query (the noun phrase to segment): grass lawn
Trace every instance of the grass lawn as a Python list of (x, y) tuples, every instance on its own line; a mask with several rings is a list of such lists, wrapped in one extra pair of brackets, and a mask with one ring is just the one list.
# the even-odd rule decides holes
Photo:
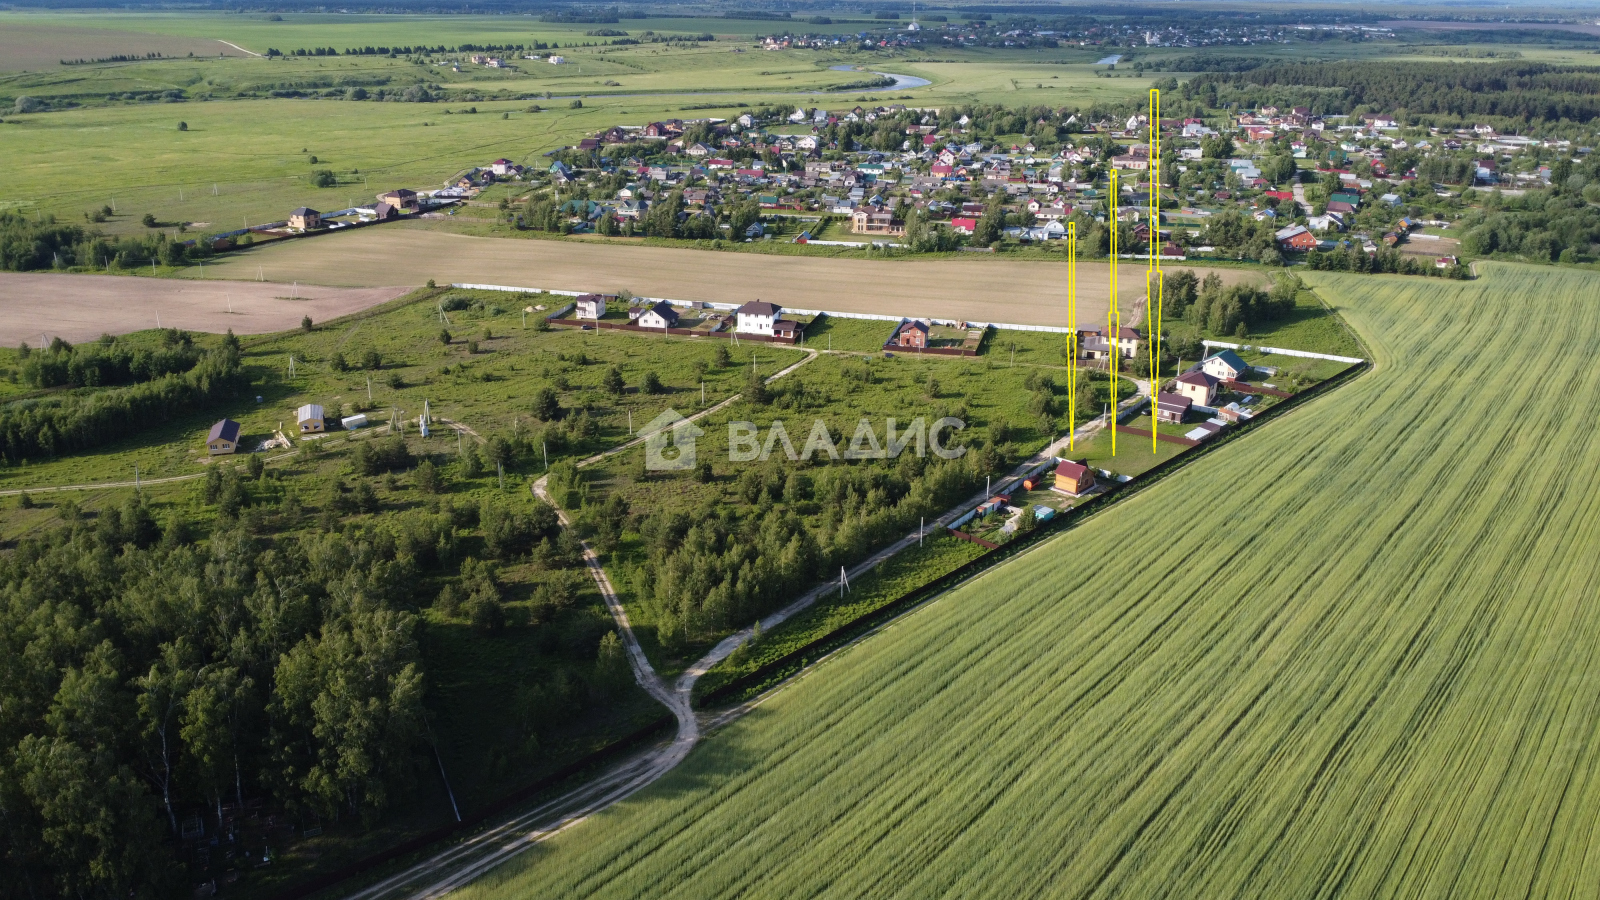
[(1247, 343), (1344, 356), (1362, 357), (1363, 353), (1353, 334), (1319, 298), (1314, 290), (1306, 290), (1297, 295), (1295, 308), (1288, 316), (1273, 323), (1268, 329), (1250, 335)]
[[(1164, 462), (1188, 449), (1182, 445), (1163, 441), (1157, 443), (1155, 451), (1152, 455), (1151, 438), (1120, 431), (1116, 435), (1114, 454), (1111, 431), (1104, 429), (1086, 442), (1079, 441), (1076, 449), (1065, 454), (1076, 460), (1085, 460), (1092, 468), (1108, 470), (1118, 475), (1136, 476), (1160, 462)], [(1160, 433), (1181, 437), (1195, 426), (1160, 423)], [(1149, 430), (1151, 421), (1148, 415), (1139, 415), (1124, 424)]]
[(853, 319), (826, 316), (806, 329), (804, 345), (813, 349), (867, 353), (878, 353), (895, 329), (895, 323), (888, 321)]

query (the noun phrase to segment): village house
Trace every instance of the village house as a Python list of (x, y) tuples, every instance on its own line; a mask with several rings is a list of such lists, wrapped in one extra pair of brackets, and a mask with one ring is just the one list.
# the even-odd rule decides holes
[(323, 433), (326, 426), (323, 406), (316, 404), (308, 404), (299, 407), (296, 413), (296, 418), (299, 430), (303, 434)]
[(417, 193), (413, 190), (401, 188), (378, 195), (376, 199), (399, 210), (413, 210), (417, 208), (419, 201)]
[(395, 219), (399, 217), (399, 211), (389, 203), (381, 202), (372, 207), (372, 219), (375, 221), (387, 221)]
[(929, 330), (929, 324), (919, 320), (913, 320), (902, 323), (899, 327), (893, 340), (896, 346), (908, 349), (924, 349), (928, 346)]
[(305, 207), (298, 207), (291, 212), (288, 221), (288, 227), (304, 231), (315, 229), (321, 226), (321, 215), (318, 211)]
[(1109, 359), (1113, 346), (1122, 358), (1132, 359), (1137, 357), (1143, 342), (1137, 331), (1131, 328), (1124, 327), (1119, 330), (1115, 341), (1109, 340), (1102, 331), (1090, 331), (1084, 333), (1080, 345), (1083, 349), (1083, 357), (1089, 359)]
[(640, 328), (647, 329), (662, 329), (676, 327), (679, 317), (676, 311), (665, 301), (659, 301), (644, 309), (635, 321)]
[(736, 333), (770, 336), (774, 336), (774, 327), (782, 308), (778, 305), (757, 300), (744, 303), (736, 311)]
[(225, 418), (215, 423), (208, 434), (207, 443), (208, 452), (211, 456), (236, 453), (238, 449), (241, 425), (230, 419)]
[(866, 209), (857, 209), (852, 214), (852, 232), (862, 234), (876, 234), (892, 236), (904, 236), (905, 232), (904, 222), (895, 218), (891, 212)]
[(1202, 363), (1202, 371), (1222, 381), (1233, 381), (1242, 377), (1248, 372), (1250, 367), (1233, 351), (1229, 349), (1225, 349), (1205, 359)]
[(1286, 249), (1303, 252), (1316, 249), (1319, 244), (1318, 239), (1304, 226), (1295, 225), (1279, 229), (1275, 234), (1276, 241)]
[(1094, 472), (1087, 465), (1069, 460), (1064, 460), (1057, 466), (1051, 490), (1072, 497), (1078, 497), (1094, 487), (1095, 483)]
[(1215, 399), (1218, 379), (1200, 370), (1194, 370), (1181, 375), (1174, 381), (1174, 391), (1199, 406), (1210, 406)]
[(576, 298), (575, 309), (575, 317), (581, 319), (598, 320), (606, 314), (607, 300), (615, 300), (614, 296), (590, 293), (583, 294)]

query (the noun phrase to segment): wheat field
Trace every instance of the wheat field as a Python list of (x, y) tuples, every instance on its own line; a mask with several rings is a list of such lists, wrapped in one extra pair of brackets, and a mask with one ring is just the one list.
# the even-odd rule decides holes
[(1360, 276), (1309, 275), (1369, 343), (1375, 370), (952, 593), (824, 664), (709, 740), (663, 782), (527, 853), (463, 892), (472, 900), (524, 897), (1253, 897), (1593, 897), (1600, 874), (1600, 514), (1600, 435), (1588, 403), (1600, 390), (1600, 278), (1580, 272), (1489, 264), (1475, 283)]

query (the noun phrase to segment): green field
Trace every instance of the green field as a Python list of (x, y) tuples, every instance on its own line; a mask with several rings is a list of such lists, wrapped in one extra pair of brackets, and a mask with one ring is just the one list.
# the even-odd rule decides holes
[[(1081, 106), (1139, 96), (1148, 78), (1093, 79), (1088, 53), (1077, 48), (1041, 54), (939, 50), (941, 63), (918, 63), (918, 55), (864, 52), (857, 49), (757, 51), (749, 37), (798, 26), (754, 19), (628, 19), (607, 27), (636, 36), (715, 34), (716, 42), (605, 46), (612, 38), (584, 34), (595, 25), (543, 23), (530, 17), (286, 14), (276, 23), (263, 14), (0, 12), (0, 155), (10, 163), (0, 205), (80, 222), (85, 212), (112, 203), (119, 213), (101, 228), (111, 233), (139, 232), (145, 212), (167, 223), (188, 222), (203, 230), (224, 230), (281, 219), (293, 207), (338, 208), (396, 186), (433, 188), (463, 169), (502, 157), (541, 168), (541, 154), (608, 127), (666, 118), (731, 117), (743, 107), (771, 103), (835, 106), (892, 99), (939, 104), (985, 102)], [(511, 67), (493, 70), (463, 62), (460, 72), (404, 56), (247, 57), (223, 41), (253, 53), (309, 47), (556, 43), (569, 64), (558, 66), (504, 52)], [(891, 93), (836, 90), (872, 77), (869, 71), (831, 71), (829, 66), (848, 63), (863, 69), (925, 76), (933, 85)], [(355, 89), (396, 91), (422, 85), (441, 98), (437, 103), (334, 100)], [(167, 59), (65, 66), (58, 60), (159, 52)], [(8, 109), (20, 95), (75, 108), (17, 116)], [(308, 180), (321, 168), (335, 172), (340, 185), (317, 189)], [(842, 22), (803, 30), (849, 32), (862, 26)]]
[[(473, 900), (528, 895), (627, 897), (811, 896), (1296, 897), (1583, 895), (1600, 879), (1592, 822), (1600, 808), (1600, 694), (1596, 696), (1600, 521), (1595, 518), (1600, 437), (1570, 403), (1599, 389), (1600, 313), (1588, 300), (1600, 285), (1587, 273), (1490, 264), (1474, 284), (1383, 277), (1317, 276), (1310, 280), (1369, 343), (1373, 372), (966, 586), (822, 666), (713, 737), (660, 784), (533, 850), (464, 893)], [(1531, 352), (1540, 378), (1500, 377), (1521, 342), (1512, 318), (1544, 337)]]

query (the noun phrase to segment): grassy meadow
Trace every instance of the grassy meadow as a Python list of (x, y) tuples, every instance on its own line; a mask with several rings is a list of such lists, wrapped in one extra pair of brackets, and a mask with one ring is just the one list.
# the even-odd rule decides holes
[[(653, 119), (736, 116), (741, 106), (771, 103), (834, 105), (866, 101), (1080, 105), (1143, 94), (1148, 78), (1092, 78), (1089, 54), (1078, 49), (1032, 54), (938, 50), (940, 63), (921, 63), (922, 54), (867, 52), (849, 46), (828, 50), (758, 51), (748, 38), (792, 26), (820, 32), (859, 30), (865, 23), (813, 26), (738, 19), (630, 19), (604, 27), (638, 36), (715, 34), (717, 41), (604, 46), (611, 38), (584, 34), (596, 25), (545, 23), (529, 17), (288, 14), (273, 22), (264, 14), (0, 11), (0, 109), (22, 95), (78, 108), (20, 115), (7, 111), (0, 127), (0, 155), (11, 163), (0, 191), (0, 206), (81, 222), (84, 212), (113, 204), (118, 213), (101, 228), (112, 233), (140, 232), (142, 215), (217, 231), (278, 219), (297, 205), (337, 208), (395, 186), (430, 188), (466, 168), (501, 157), (537, 166), (542, 154), (616, 124), (643, 124)], [(506, 44), (559, 43), (566, 66), (512, 57), (506, 69), (424, 64), (415, 59), (363, 56), (260, 58), (244, 54), (318, 46)], [(431, 103), (349, 101), (269, 95), (415, 86), (427, 86), (443, 98)], [(839, 63), (930, 78), (929, 87), (888, 92), (838, 90), (872, 76), (863, 71), (831, 71)], [(58, 60), (149, 52), (172, 58), (64, 66)], [(337, 187), (318, 189), (309, 179), (324, 168), (339, 176)], [(158, 100), (169, 91), (183, 91), (183, 103)]]
[[(1586, 474), (1600, 464), (1600, 436), (1569, 404), (1600, 389), (1600, 310), (1587, 300), (1600, 285), (1582, 272), (1486, 264), (1477, 283), (1318, 274), (1307, 280), (1355, 326), (1375, 355), (1374, 371), (950, 594), (822, 665), (710, 739), (664, 781), (532, 850), (461, 893), (472, 900), (543, 894), (577, 897), (873, 896), (1574, 896), (1600, 880), (1592, 821), (1600, 810), (1600, 698), (1595, 694), (1600, 525), (1592, 515), (1600, 490)], [(1532, 352), (1542, 379), (1504, 379), (1501, 360), (1526, 351), (1509, 318), (1546, 337)]]

